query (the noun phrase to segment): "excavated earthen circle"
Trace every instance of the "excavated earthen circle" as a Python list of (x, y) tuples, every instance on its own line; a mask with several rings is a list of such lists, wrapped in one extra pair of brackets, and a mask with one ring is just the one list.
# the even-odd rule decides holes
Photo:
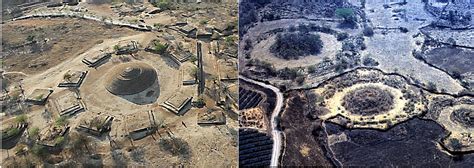
[(394, 95), (387, 90), (372, 86), (368, 86), (351, 91), (346, 94), (343, 99), (343, 107), (351, 113), (366, 116), (375, 115), (386, 112), (390, 111), (394, 106)]
[(154, 84), (157, 78), (157, 73), (154, 68), (149, 65), (145, 63), (125, 63), (115, 67), (110, 71), (108, 72), (105, 83), (105, 88), (113, 94), (118, 95), (129, 95), (138, 93), (143, 91), (148, 88)]

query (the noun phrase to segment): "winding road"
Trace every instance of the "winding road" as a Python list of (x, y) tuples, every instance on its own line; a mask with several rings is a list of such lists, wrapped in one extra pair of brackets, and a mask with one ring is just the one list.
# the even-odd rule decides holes
[(281, 153), (282, 141), (281, 143), (282, 137), (282, 133), (278, 128), (278, 120), (276, 119), (281, 111), (281, 109), (283, 105), (283, 95), (281, 91), (277, 88), (271, 85), (266, 84), (262, 82), (260, 82), (241, 76), (239, 76), (239, 80), (240, 79), (247, 82), (258, 85), (265, 88), (270, 89), (277, 95), (276, 98), (275, 108), (274, 109), (271, 116), (272, 137), (273, 139), (273, 147), (271, 160), (270, 167), (276, 167), (278, 166), (279, 158)]

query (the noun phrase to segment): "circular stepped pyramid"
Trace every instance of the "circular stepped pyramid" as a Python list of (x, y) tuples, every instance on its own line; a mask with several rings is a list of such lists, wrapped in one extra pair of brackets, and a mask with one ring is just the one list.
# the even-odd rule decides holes
[(117, 95), (129, 95), (138, 93), (143, 91), (148, 88), (154, 84), (157, 78), (157, 74), (154, 68), (147, 64), (143, 63), (126, 63), (117, 66), (111, 70), (106, 78), (106, 82), (105, 87), (110, 93)]

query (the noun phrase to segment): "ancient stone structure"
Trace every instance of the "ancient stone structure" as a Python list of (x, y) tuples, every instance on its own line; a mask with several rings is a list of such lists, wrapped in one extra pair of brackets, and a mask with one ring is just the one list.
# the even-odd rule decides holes
[(157, 73), (154, 68), (149, 65), (145, 63), (125, 63), (120, 65), (119, 65), (112, 69), (108, 74), (105, 84), (105, 88), (111, 93), (117, 95), (129, 95), (138, 93), (148, 88), (154, 84), (157, 79)]
[[(132, 140), (139, 140), (144, 138), (147, 136), (152, 134), (156, 132), (158, 128), (155, 118), (155, 117), (152, 111), (148, 111), (147, 115), (131, 116), (132, 117), (140, 117), (138, 118), (134, 118), (128, 125), (127, 123), (128, 137)], [(130, 120), (133, 118), (127, 118)]]
[(84, 79), (88, 72), (89, 71), (73, 71), (69, 70), (64, 74), (63, 81), (57, 85), (59, 86), (57, 87), (79, 87), (82, 83)]
[(115, 117), (107, 116), (97, 116), (90, 120), (83, 120), (76, 128), (76, 130), (84, 132), (91, 134), (95, 136), (99, 136), (103, 133), (111, 130), (111, 125), (114, 118)]
[(70, 116), (85, 110), (85, 106), (80, 97), (78, 93), (67, 90), (58, 93), (52, 96), (51, 100), (49, 102), (48, 106), (51, 111), (56, 112), (61, 116), (65, 115)]
[(34, 104), (44, 105), (46, 102), (46, 101), (50, 95), (53, 91), (54, 90), (48, 89), (35, 89), (26, 99), (27, 102), (30, 102)]
[(225, 116), (222, 111), (215, 111), (211, 112), (207, 112), (199, 113), (198, 116), (197, 123), (200, 125), (217, 125), (224, 124), (226, 123), (226, 119)]
[(183, 94), (184, 93), (179, 92), (178, 93), (170, 97), (162, 104), (160, 105), (164, 108), (176, 114), (177, 115), (183, 115), (190, 109), (192, 100), (193, 97), (188, 97)]
[(85, 64), (90, 67), (96, 67), (100, 65), (109, 58), (111, 57), (111, 54), (109, 53), (101, 53), (101, 54), (89, 56), (87, 56), (81, 61)]

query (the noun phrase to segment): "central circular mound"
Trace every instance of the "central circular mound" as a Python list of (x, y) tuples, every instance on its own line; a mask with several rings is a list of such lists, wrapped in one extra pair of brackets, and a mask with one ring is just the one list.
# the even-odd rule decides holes
[(117, 66), (114, 68), (107, 74), (105, 86), (106, 89), (113, 94), (118, 95), (129, 95), (138, 93), (143, 91), (148, 88), (154, 84), (157, 78), (157, 74), (154, 68), (147, 64), (143, 63), (126, 63)]
[(368, 86), (366, 87), (360, 88), (356, 90), (351, 91), (346, 94), (343, 99), (343, 105), (345, 109), (354, 114), (364, 115), (362, 116), (374, 115), (385, 112), (389, 111), (393, 108), (394, 100), (394, 96), (387, 90), (372, 86)]
[(451, 119), (452, 119), (457, 122), (462, 124), (463, 125), (467, 127), (474, 127), (474, 109), (464, 108), (460, 108), (455, 110), (451, 113)]
[(300, 57), (311, 55), (315, 55), (320, 53), (323, 46), (323, 42), (318, 34), (313, 34), (306, 32), (291, 32), (293, 33), (278, 34), (276, 38), (276, 42), (270, 46), (270, 52), (274, 54), (277, 57), (289, 60), (290, 59), (297, 59)]

